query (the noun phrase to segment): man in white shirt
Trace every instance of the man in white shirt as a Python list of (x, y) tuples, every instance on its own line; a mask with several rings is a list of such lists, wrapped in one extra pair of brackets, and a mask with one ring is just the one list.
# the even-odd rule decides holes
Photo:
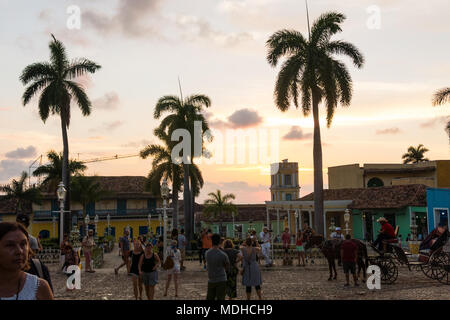
[(270, 245), (271, 237), (267, 227), (264, 227), (262, 232), (260, 234), (260, 238), (262, 242), (261, 249), (262, 247), (262, 255), (263, 253), (265, 259), (265, 263), (266, 267), (268, 267), (272, 266), (272, 262), (270, 258)]
[(340, 227), (336, 227), (335, 231), (333, 233), (332, 232), (330, 236), (332, 240), (345, 240), (345, 238), (343, 234), (341, 233), (341, 229)]

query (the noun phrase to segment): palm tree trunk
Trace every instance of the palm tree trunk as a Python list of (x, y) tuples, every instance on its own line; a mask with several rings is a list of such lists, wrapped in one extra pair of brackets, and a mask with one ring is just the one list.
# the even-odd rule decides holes
[(319, 107), (318, 109), (319, 101), (318, 95), (313, 92), (312, 102), (313, 106), (314, 132), (313, 152), (314, 174), (314, 219), (315, 231), (319, 234), (324, 235), (324, 219), (323, 214), (324, 210), (323, 195), (323, 181), (322, 158), (322, 152), (320, 131), (319, 114)]
[[(70, 183), (69, 160), (69, 150), (67, 130), (67, 123), (66, 118), (67, 114), (64, 108), (62, 108), (61, 113), (62, 136), (63, 138), (63, 152), (62, 175), (62, 181), (67, 191), (64, 203), (64, 210), (69, 212), (70, 208)], [(70, 229), (69, 220), (71, 215), (63, 212), (63, 232), (67, 234)], [(60, 235), (60, 243), (62, 240), (64, 235)]]
[(191, 221), (192, 239), (193, 239), (194, 232), (195, 228), (195, 197), (193, 187), (192, 187), (194, 184), (192, 180), (194, 178), (190, 177), (190, 182), (191, 190), (190, 188), (191, 198), (191, 202), (190, 211)]
[(172, 184), (172, 208), (173, 206), (172, 216), (173, 224), (172, 222), (173, 228), (178, 228), (178, 190), (176, 190), (176, 188), (175, 184)]
[(189, 184), (189, 164), (184, 163), (186, 164), (183, 164), (184, 174), (184, 188), (183, 192), (184, 212), (184, 225), (186, 234), (187, 242), (187, 246), (189, 250), (191, 246), (190, 240), (191, 241), (192, 239), (191, 221), (190, 210), (191, 206), (190, 202), (191, 198)]

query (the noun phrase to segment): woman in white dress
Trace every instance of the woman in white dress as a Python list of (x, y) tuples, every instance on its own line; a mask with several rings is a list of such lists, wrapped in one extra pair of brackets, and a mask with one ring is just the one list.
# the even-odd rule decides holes
[(52, 292), (46, 280), (37, 277), (37, 276), (29, 274), (24, 271), (29, 269), (28, 263), (30, 250), (28, 239), (28, 232), (21, 224), (14, 222), (2, 222), (0, 225), (0, 300), (52, 300), (53, 296)]
[(166, 257), (171, 257), (174, 263), (174, 265), (172, 269), (167, 270), (167, 279), (164, 296), (167, 296), (168, 289), (173, 275), (174, 280), (175, 290), (175, 297), (178, 297), (178, 276), (180, 273), (180, 269), (181, 253), (179, 249), (177, 247), (177, 243), (176, 239), (171, 241), (171, 246), (167, 249), (166, 253)]

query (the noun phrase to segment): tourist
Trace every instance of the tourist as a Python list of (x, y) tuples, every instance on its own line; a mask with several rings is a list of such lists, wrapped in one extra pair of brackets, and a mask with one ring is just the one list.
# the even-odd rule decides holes
[(332, 240), (337, 240), (342, 241), (340, 240), (345, 240), (345, 238), (343, 234), (341, 233), (341, 229), (340, 227), (336, 227), (334, 232), (332, 232), (330, 236)]
[(143, 254), (144, 251), (141, 243), (140, 240), (136, 240), (133, 245), (133, 250), (131, 253), (131, 260), (130, 273), (132, 277), (133, 289), (136, 301), (137, 299), (138, 301), (138, 293), (139, 295), (139, 300), (142, 300), (142, 295), (143, 287), (142, 278), (139, 271), (139, 267), (140, 259)]
[(226, 270), (227, 279), (226, 284), (226, 294), (230, 300), (237, 297), (237, 277), (239, 270), (237, 265), (242, 259), (242, 255), (240, 250), (235, 249), (232, 240), (228, 239), (224, 243), (224, 251), (227, 255), (229, 260), (229, 266)]
[[(305, 266), (305, 251), (303, 245), (303, 234), (301, 230), (300, 229), (297, 233), (296, 240), (296, 249), (298, 256), (298, 265), (296, 266)], [(300, 263), (300, 259), (302, 260), (302, 264)]]
[(381, 230), (379, 230), (379, 232), (378, 236), (373, 244), (375, 247), (378, 246), (378, 248), (381, 252), (383, 249), (383, 240), (387, 240), (394, 239), (395, 237), (395, 232), (393, 227), (388, 222), (386, 218), (382, 217), (377, 220), (381, 225)]
[(291, 241), (291, 236), (287, 227), (284, 231), (281, 238), (283, 243), (284, 255), (284, 259), (287, 259), (288, 257), (289, 248)]
[(270, 258), (271, 236), (269, 232), (267, 227), (264, 227), (262, 232), (260, 234), (260, 238), (262, 242), (261, 249), (262, 247), (262, 253), (265, 259), (265, 266), (270, 268), (273, 264)]
[(52, 292), (54, 291), (53, 288), (50, 273), (47, 266), (38, 258), (36, 257), (34, 252), (30, 249), (29, 256), (29, 267), (31, 267), (27, 270), (23, 270), (30, 274), (35, 275), (47, 281)]
[[(30, 249), (32, 249), (34, 253), (38, 253), (42, 247), (36, 238), (30, 234), (28, 234)], [(16, 216), (16, 222), (20, 223), (24, 225), (27, 230), (30, 224), (30, 220), (28, 215), (24, 213), (21, 213)]]
[(179, 250), (178, 248), (177, 250), (177, 241), (172, 239), (170, 247), (167, 248), (166, 255), (166, 259), (169, 257), (173, 260), (174, 264), (173, 268), (167, 270), (167, 279), (164, 296), (167, 296), (168, 290), (171, 280), (171, 279), (173, 275), (175, 290), (175, 297), (178, 297), (178, 276), (180, 272), (180, 266), (181, 254)]
[(82, 243), (82, 247), (85, 258), (85, 272), (93, 273), (95, 272), (92, 268), (92, 252), (94, 245), (95, 247), (94, 235), (94, 231), (89, 229), (88, 234), (88, 235), (84, 237)]
[(223, 300), (225, 299), (227, 284), (227, 275), (226, 271), (230, 266), (228, 255), (224, 251), (220, 249), (221, 236), (218, 234), (213, 234), (211, 237), (211, 243), (212, 245), (210, 249), (206, 251), (205, 257), (207, 266), (208, 274), (208, 279), (207, 300)]
[(178, 242), (178, 230), (179, 229), (176, 228), (172, 229), (171, 234), (171, 240), (177, 240)]
[[(154, 295), (155, 287), (158, 282), (158, 273), (157, 268), (160, 263), (159, 255), (153, 253), (153, 246), (151, 242), (146, 243), (144, 254), (141, 254), (138, 266), (139, 274), (143, 282), (148, 300), (154, 300)], [(142, 299), (142, 294), (139, 298)]]
[[(63, 267), (63, 271), (66, 275), (68, 278), (75, 273), (75, 269), (71, 272), (67, 271), (68, 266), (73, 266), (73, 265), (78, 267), (79, 262), (78, 258), (79, 258), (77, 253), (69, 243), (68, 242), (64, 248), (64, 253), (65, 261)], [(68, 288), (66, 288), (66, 292), (67, 291), (71, 290)], [(75, 281), (75, 280), (76, 279), (72, 280)]]
[(53, 295), (50, 287), (46, 280), (40, 278), (35, 275), (30, 274), (23, 271), (29, 268), (28, 264), (30, 251), (28, 233), (26, 229), (22, 224), (15, 222), (0, 222), (0, 300), (53, 300)]
[(447, 226), (446, 224), (441, 222), (422, 242), (420, 245), (419, 250), (425, 250), (430, 249), (441, 236), (446, 232), (447, 232)]
[(180, 268), (181, 271), (185, 270), (184, 261), (185, 258), (187, 241), (185, 236), (184, 233), (184, 229), (182, 229), (181, 228), (180, 233), (178, 236), (178, 247), (180, 251), (181, 255)]
[(356, 267), (358, 248), (356, 244), (351, 240), (351, 237), (348, 233), (341, 245), (341, 259), (346, 279), (345, 287), (349, 287), (349, 272), (351, 272), (353, 276), (354, 284), (356, 286), (358, 286), (356, 271)]
[(212, 248), (212, 233), (210, 229), (204, 229), (201, 236), (202, 242), (202, 254), (203, 262), (204, 264), (203, 269), (206, 270), (206, 260), (205, 255), (206, 251)]
[(163, 236), (160, 236), (156, 244), (158, 252), (157, 253), (161, 261), (165, 260), (164, 259), (164, 241)]
[(202, 266), (203, 256), (203, 250), (202, 239), (200, 234), (197, 234), (197, 245), (199, 256), (199, 260), (200, 266)]
[(261, 272), (257, 263), (256, 258), (257, 254), (261, 251), (259, 244), (255, 247), (252, 247), (252, 238), (247, 238), (241, 248), (243, 259), (243, 271), (242, 283), (246, 288), (246, 292), (247, 300), (250, 300), (251, 296), (251, 291), (252, 287), (255, 287), (258, 296), (260, 300), (262, 299), (261, 288), (262, 283)]
[(129, 255), (130, 247), (129, 240), (128, 235), (129, 237), (129, 230), (125, 229), (122, 237), (119, 238), (119, 248), (121, 251), (122, 255), (122, 259), (123, 261), (118, 267), (114, 268), (115, 274), (118, 275), (118, 272), (121, 267), (126, 266), (127, 270), (127, 273), (130, 273)]
[(65, 247), (69, 244), (70, 244), (69, 238), (68, 234), (64, 234), (63, 241), (61, 241), (60, 246), (60, 267), (62, 271), (64, 269), (65, 259)]

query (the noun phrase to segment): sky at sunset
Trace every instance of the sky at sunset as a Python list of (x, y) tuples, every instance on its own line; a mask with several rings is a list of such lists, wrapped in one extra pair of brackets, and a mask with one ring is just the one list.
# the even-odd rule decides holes
[[(178, 78), (184, 95), (201, 93), (211, 97), (212, 105), (205, 114), (212, 128), (220, 137), (206, 146), (216, 157), (222, 153), (225, 160), (214, 158), (199, 164), (206, 182), (198, 201), (203, 201), (209, 192), (219, 189), (236, 194), (236, 203), (259, 203), (270, 199), (269, 166), (273, 159), (299, 162), (301, 197), (313, 190), (312, 116), (306, 118), (294, 107), (283, 113), (276, 108), (273, 98), (274, 85), (279, 67), (273, 68), (267, 63), (265, 42), (271, 34), (281, 29), (295, 29), (307, 35), (305, 1), (294, 0), (96, 0), (49, 1), (0, 0), (0, 50), (1, 54), (0, 91), (0, 183), (7, 183), (29, 167), (30, 163), (51, 149), (62, 151), (61, 125), (58, 116), (51, 116), (44, 124), (39, 117), (36, 98), (23, 108), (21, 101), (24, 88), (18, 78), (27, 64), (49, 60), (50, 32), (65, 44), (69, 58), (85, 57), (102, 65), (98, 73), (79, 79), (91, 100), (93, 111), (89, 117), (83, 117), (77, 106), (73, 104), (69, 138), (70, 157), (82, 160), (117, 155), (135, 155), (149, 143), (158, 143), (152, 132), (159, 122), (152, 117), (157, 99), (165, 95), (179, 95)], [(430, 151), (426, 155), (430, 160), (450, 159), (449, 140), (444, 128), (450, 113), (450, 105), (432, 108), (431, 97), (437, 89), (450, 86), (450, 18), (450, 2), (446, 0), (415, 1), (409, 0), (315, 0), (309, 2), (311, 22), (327, 10), (343, 12), (347, 18), (335, 39), (343, 39), (357, 45), (367, 60), (362, 69), (355, 69), (348, 59), (344, 59), (354, 80), (352, 104), (346, 108), (338, 107), (331, 127), (327, 128), (322, 107), (321, 130), (323, 146), (324, 182), (327, 187), (326, 167), (354, 163), (400, 163), (402, 155), (410, 145), (424, 144)], [(132, 158), (89, 163), (87, 174), (108, 175), (148, 175), (151, 159)], [(67, 21), (71, 15), (66, 11), (73, 4), (81, 9), (81, 29), (68, 29)], [(243, 163), (225, 161), (237, 142), (246, 156)], [(379, 8), (379, 28), (373, 27), (374, 11)], [(244, 135), (261, 137), (245, 144)], [(234, 142), (226, 139), (228, 133), (233, 133), (238, 137)]]

